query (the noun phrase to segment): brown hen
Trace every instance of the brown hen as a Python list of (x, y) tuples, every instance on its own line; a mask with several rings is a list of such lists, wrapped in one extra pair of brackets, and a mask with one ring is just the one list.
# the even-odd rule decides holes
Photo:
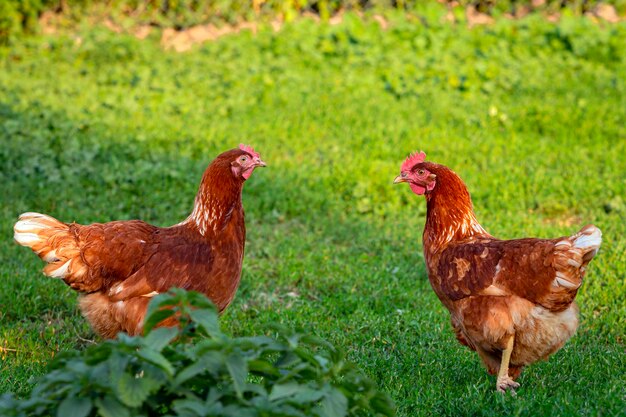
[(499, 240), (487, 233), (476, 219), (469, 193), (463, 181), (452, 171), (445, 166), (425, 161), (425, 153), (410, 155), (402, 165), (401, 173), (393, 183), (407, 182), (415, 194), (425, 195), (427, 202), (427, 217), (423, 235), (423, 245), (429, 280), (438, 297), (450, 312), (453, 327), (460, 342), (478, 353), (490, 374), (497, 375), (497, 390), (501, 392), (519, 387), (516, 381), (524, 366), (543, 359), (560, 349), (575, 332), (578, 325), (578, 308), (574, 299), (581, 284), (588, 264), (597, 252), (601, 243), (601, 231), (593, 225), (588, 225), (572, 236), (553, 239), (534, 239)]
[(245, 242), (245, 226), (241, 195), (243, 184), (255, 168), (265, 164), (251, 147), (240, 145), (239, 149), (232, 149), (221, 154), (210, 164), (203, 175), (192, 213), (179, 224), (164, 228), (154, 226), (139, 220), (117, 221), (101, 224), (81, 225), (74, 223), (64, 223), (44, 214), (23, 213), (14, 227), (14, 238), (19, 244), (29, 247), (48, 264), (43, 271), (45, 275), (61, 279), (72, 288), (80, 292), (79, 305), (82, 312), (98, 334), (106, 338), (112, 338), (122, 331), (132, 335), (140, 334), (148, 303), (153, 296), (174, 287), (203, 292), (214, 302), (220, 311), (224, 310), (233, 299), (240, 280)]

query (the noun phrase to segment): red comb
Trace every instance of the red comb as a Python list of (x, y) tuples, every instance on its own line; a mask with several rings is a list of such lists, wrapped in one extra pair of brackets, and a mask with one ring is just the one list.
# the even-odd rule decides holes
[(401, 167), (401, 171), (408, 171), (412, 169), (415, 165), (424, 161), (426, 157), (426, 155), (422, 150), (418, 153), (416, 152), (409, 155), (405, 161), (403, 163)]
[(248, 153), (253, 157), (260, 158), (260, 154), (254, 151), (254, 149), (250, 146), (242, 144), (240, 144), (238, 148)]

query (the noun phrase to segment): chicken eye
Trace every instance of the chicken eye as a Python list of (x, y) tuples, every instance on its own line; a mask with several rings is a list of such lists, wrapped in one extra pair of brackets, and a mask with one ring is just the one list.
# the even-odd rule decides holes
[(246, 156), (242, 156), (240, 159), (241, 162), (245, 162), (247, 161), (247, 157)]
[(421, 170), (418, 170), (418, 175), (420, 175), (420, 176), (424, 174), (424, 170), (423, 169), (419, 169)]

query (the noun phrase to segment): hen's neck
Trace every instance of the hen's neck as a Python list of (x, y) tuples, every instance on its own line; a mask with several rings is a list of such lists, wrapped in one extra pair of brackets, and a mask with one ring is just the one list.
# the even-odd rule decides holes
[(234, 211), (242, 208), (241, 198), (241, 194), (243, 182), (234, 178), (230, 172), (219, 173), (213, 166), (209, 166), (204, 174), (197, 194), (195, 198), (193, 211), (183, 223), (194, 226), (200, 234), (204, 236), (217, 233), (225, 228), (231, 218)]
[(471, 199), (468, 191), (462, 180), (452, 171), (444, 166), (434, 164), (427, 168), (437, 176), (437, 183), (434, 189), (426, 195), (427, 203), (427, 218), (423, 236), (425, 250), (437, 252), (451, 242), (466, 240), (478, 235), (489, 235), (478, 222), (475, 216)]

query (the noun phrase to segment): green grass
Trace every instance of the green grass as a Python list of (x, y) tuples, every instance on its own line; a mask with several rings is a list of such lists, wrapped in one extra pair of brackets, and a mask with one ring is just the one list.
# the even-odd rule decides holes
[[(349, 15), (341, 25), (329, 26), (304, 20), (285, 27), (281, 32), (240, 33), (180, 54), (162, 51), (155, 39), (142, 41), (90, 27), (72, 35), (30, 39), (0, 52), (0, 182), (2, 186), (0, 264), (0, 391), (29, 392), (33, 377), (44, 373), (46, 363), (60, 351), (83, 348), (95, 336), (77, 311), (76, 294), (60, 282), (41, 276), (42, 261), (12, 241), (12, 224), (22, 211), (42, 211), (66, 221), (85, 223), (138, 218), (166, 227), (188, 215), (203, 168), (220, 152), (244, 142), (255, 146), (270, 167), (256, 171), (243, 190), (249, 234), (242, 281), (237, 297), (222, 318), (223, 329), (236, 336), (263, 333), (274, 322), (320, 335), (339, 345), (396, 400), (400, 416), (517, 415), (626, 415), (626, 287), (626, 47), (626, 25), (597, 26), (584, 19), (564, 19), (556, 26), (536, 17), (475, 29), (438, 23), (440, 16), (426, 16), (427, 25), (393, 16), (389, 31)], [(455, 342), (448, 316), (428, 284), (420, 246), (426, 203), (404, 187), (391, 184), (408, 152), (423, 148), (431, 160), (448, 165), (463, 177), (471, 191), (479, 220), (494, 235), (504, 238), (565, 236), (592, 222), (604, 231), (604, 243), (578, 296), (582, 321), (577, 335), (547, 362), (535, 364), (523, 373), (517, 398), (499, 396), (476, 355)]]

